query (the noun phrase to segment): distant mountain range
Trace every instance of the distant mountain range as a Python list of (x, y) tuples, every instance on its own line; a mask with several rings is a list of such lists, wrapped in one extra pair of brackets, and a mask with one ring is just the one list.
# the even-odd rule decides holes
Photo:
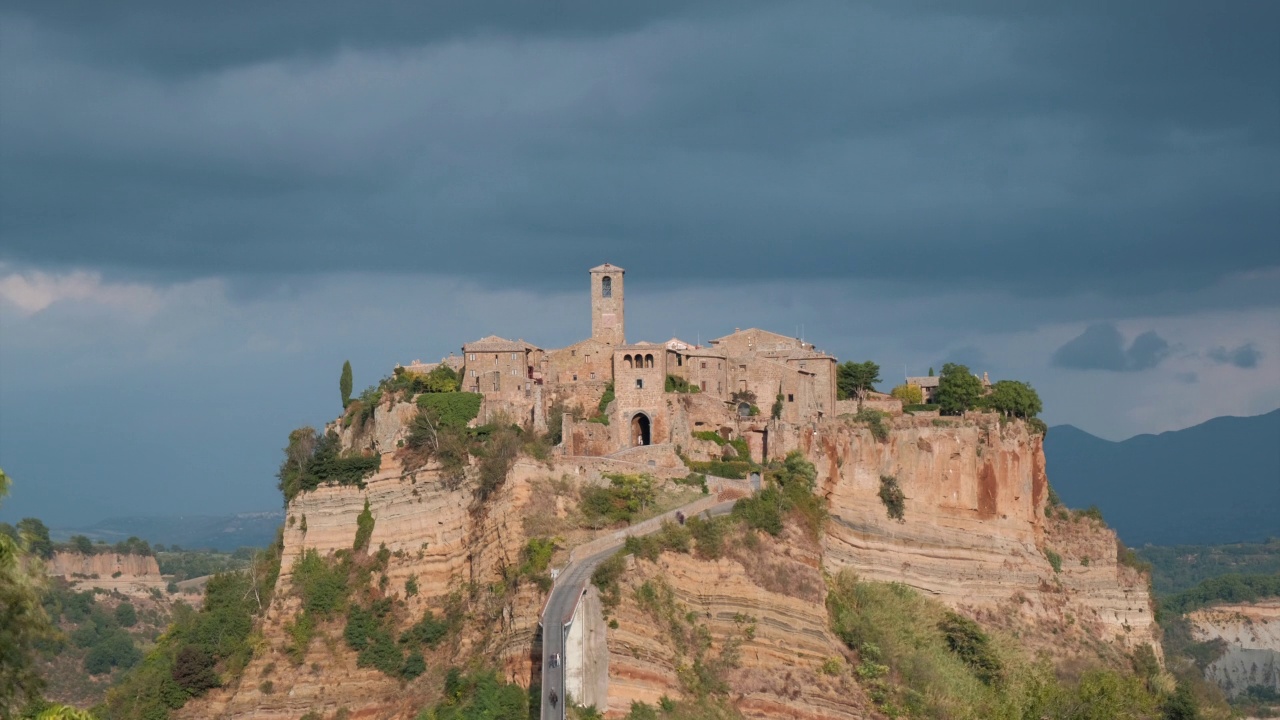
[(1069, 507), (1099, 506), (1106, 520), (1128, 545), (1212, 544), (1265, 541), (1268, 537), (1280, 537), (1280, 410), (1253, 417), (1219, 417), (1190, 428), (1153, 435), (1141, 435), (1119, 442), (1103, 440), (1070, 425), (1051, 427), (1045, 439), (1046, 462), (1050, 483)]
[(50, 532), (54, 539), (64, 541), (72, 535), (85, 535), (92, 540), (102, 540), (111, 544), (135, 535), (153, 544), (161, 543), (167, 546), (178, 545), (185, 549), (213, 549), (228, 552), (243, 547), (265, 547), (274, 541), (277, 530), (284, 520), (283, 510), (261, 512), (243, 513), (226, 516), (143, 516), (112, 518), (85, 527), (75, 528), (55, 528)]

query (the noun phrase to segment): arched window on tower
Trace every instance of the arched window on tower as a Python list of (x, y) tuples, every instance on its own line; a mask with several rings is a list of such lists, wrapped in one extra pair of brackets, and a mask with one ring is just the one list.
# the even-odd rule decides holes
[(601, 284), (601, 296), (606, 298), (611, 297), (612, 291), (612, 282), (610, 276), (603, 276)]

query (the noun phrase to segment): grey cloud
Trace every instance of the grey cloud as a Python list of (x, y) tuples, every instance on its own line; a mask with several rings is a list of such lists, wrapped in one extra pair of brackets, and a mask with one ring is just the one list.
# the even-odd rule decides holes
[(1209, 358), (1218, 364), (1230, 364), (1243, 369), (1255, 368), (1263, 355), (1253, 343), (1245, 343), (1233, 349), (1229, 349), (1221, 346), (1213, 348), (1208, 351)]
[(1147, 331), (1136, 337), (1126, 354), (1129, 370), (1138, 371), (1149, 369), (1155, 367), (1169, 354), (1170, 348), (1168, 343), (1153, 331)]
[(1273, 5), (1232, 4), (1228, 10), (1168, 2), (1158, 11), (1076, 3), (1055, 11), (1004, 13), (994, 4), (736, 4), (599, 4), (504, 12), (435, 6), (353, 10), (337, 2), (208, 10), (161, 3), (127, 6), (19, 3), (6, 6), (0, 54), (0, 260), (178, 276), (308, 274), (344, 270), (465, 275), (498, 285), (571, 287), (579, 268), (609, 260), (653, 277), (726, 283), (759, 278), (918, 281), (921, 268), (947, 259), (930, 283), (946, 289), (989, 288), (1026, 297), (1072, 293), (1138, 297), (1204, 287), (1245, 270), (1279, 266), (1280, 143), (1273, 87), (1278, 76), (1266, 31)]
[(1053, 355), (1051, 362), (1056, 367), (1081, 370), (1105, 370), (1119, 372), (1148, 370), (1159, 364), (1169, 353), (1169, 344), (1153, 331), (1147, 331), (1137, 336), (1126, 350), (1124, 343), (1124, 338), (1113, 323), (1098, 323), (1090, 326), (1080, 335), (1058, 348)]

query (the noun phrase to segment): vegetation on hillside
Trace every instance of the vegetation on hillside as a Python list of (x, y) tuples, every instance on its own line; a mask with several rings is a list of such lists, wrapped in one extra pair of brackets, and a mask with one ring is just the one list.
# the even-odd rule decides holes
[[(41, 603), (41, 591), (45, 581), (38, 553), (32, 550), (30, 535), (15, 538), (6, 533), (0, 533), (0, 717), (11, 717), (28, 704), (39, 701), (43, 683), (36, 666), (36, 651), (39, 644), (52, 638), (54, 629)], [(10, 484), (8, 476), (0, 469), (0, 501), (7, 495)]]
[(1205, 580), (1196, 586), (1160, 600), (1161, 611), (1175, 613), (1186, 613), (1201, 608), (1220, 603), (1240, 603), (1251, 602), (1264, 598), (1280, 596), (1280, 574), (1229, 574)]
[(466, 673), (455, 667), (449, 669), (445, 676), (442, 700), (432, 707), (423, 710), (417, 715), (416, 720), (527, 720), (538, 708), (531, 708), (530, 693), (517, 685), (504, 682), (493, 669), (481, 669)]
[(1242, 543), (1218, 545), (1145, 546), (1134, 551), (1151, 565), (1152, 585), (1157, 596), (1163, 597), (1189, 589), (1205, 580), (1227, 574), (1280, 574), (1280, 538), (1273, 538), (1264, 543)]
[(365, 480), (377, 471), (381, 464), (381, 457), (377, 454), (342, 453), (341, 442), (334, 430), (322, 434), (307, 425), (291, 432), (283, 461), (277, 473), (278, 483), (286, 504), (302, 492), (312, 490), (324, 484), (354, 485), (363, 489)]
[(181, 603), (175, 604), (173, 624), (141, 662), (112, 690), (98, 713), (105, 720), (156, 720), (169, 717), (170, 711), (180, 708), (189, 700), (239, 677), (254, 652), (255, 642), (252, 636), (255, 619), (269, 604), (279, 570), (280, 548), (278, 544), (258, 554), (248, 570), (219, 574), (210, 579), (206, 587), (204, 603), (198, 612)]
[(890, 717), (933, 718), (1016, 718), (1059, 720), (1131, 718), (1200, 718), (1189, 689), (1176, 688), (1153, 661), (1132, 673), (1101, 667), (1085, 670), (1073, 681), (1062, 680), (1047, 663), (1028, 658), (1013, 639), (993, 636), (970, 620), (902, 585), (861, 581), (847, 569), (830, 580), (827, 602), (832, 630), (857, 654), (853, 674), (883, 712)]

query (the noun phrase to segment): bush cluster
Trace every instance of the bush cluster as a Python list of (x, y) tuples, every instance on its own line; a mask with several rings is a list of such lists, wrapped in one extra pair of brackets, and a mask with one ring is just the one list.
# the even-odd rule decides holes
[(905, 495), (895, 476), (881, 475), (878, 495), (886, 509), (887, 516), (892, 519), (904, 522)]
[(424, 710), (417, 716), (417, 720), (526, 720), (530, 717), (532, 698), (541, 697), (516, 685), (503, 682), (493, 669), (484, 669), (465, 674), (457, 668), (450, 668), (445, 677), (443, 699), (436, 706)]
[(285, 450), (285, 458), (277, 474), (280, 489), (287, 503), (301, 492), (313, 490), (323, 484), (354, 485), (362, 489), (365, 485), (364, 480), (380, 469), (381, 456), (375, 453), (368, 455), (340, 453), (340, 440), (335, 432), (331, 430), (323, 435), (308, 426), (294, 430), (289, 437), (289, 444)]
[(818, 537), (826, 520), (825, 500), (814, 494), (817, 476), (815, 467), (798, 451), (793, 451), (781, 462), (766, 468), (764, 488), (753, 496), (741, 499), (734, 506), (732, 515), (746, 522), (749, 527), (761, 530), (775, 536), (781, 533), (784, 514), (792, 512), (813, 537)]
[(990, 718), (1181, 718), (1193, 716), (1169, 714), (1176, 704), (1176, 694), (1149, 689), (1148, 679), (1110, 669), (1087, 670), (1072, 684), (1059, 679), (1049, 664), (1019, 654), (1016, 643), (999, 643), (974, 622), (902, 585), (861, 581), (847, 569), (832, 579), (826, 603), (832, 630), (859, 656), (854, 671), (870, 698), (890, 717), (940, 717), (976, 720)]
[(665, 392), (671, 393), (694, 394), (700, 392), (700, 388), (692, 384), (685, 378), (668, 374), (665, 381)]
[(589, 523), (597, 524), (605, 522), (630, 524), (634, 518), (652, 505), (656, 499), (655, 479), (651, 475), (606, 474), (605, 477), (611, 482), (608, 487), (584, 486), (580, 492), (580, 508)]
[(348, 647), (357, 652), (357, 665), (361, 667), (373, 667), (390, 676), (408, 680), (418, 677), (427, 669), (421, 647), (435, 647), (450, 631), (448, 624), (435, 618), (429, 610), (420, 621), (401, 634), (398, 641), (394, 638), (395, 623), (391, 598), (380, 598), (366, 607), (353, 603), (348, 609), (344, 638)]
[(103, 714), (115, 720), (154, 720), (168, 717), (170, 711), (182, 707), (188, 700), (224, 683), (224, 678), (238, 677), (252, 655), (254, 646), (251, 636), (255, 618), (269, 603), (279, 569), (279, 544), (257, 555), (249, 570), (217, 574), (207, 582), (204, 602), (198, 613), (181, 603), (175, 604), (174, 622), (141, 663), (126, 675), (119, 684), (108, 692)]
[(869, 408), (865, 408), (858, 411), (853, 417), (853, 421), (864, 423), (868, 426), (874, 439), (881, 442), (887, 441), (889, 436), (889, 428), (885, 423), (886, 413)]
[(419, 409), (432, 412), (439, 423), (444, 426), (457, 429), (464, 428), (477, 417), (483, 398), (482, 394), (466, 392), (442, 392), (417, 396), (416, 404)]

